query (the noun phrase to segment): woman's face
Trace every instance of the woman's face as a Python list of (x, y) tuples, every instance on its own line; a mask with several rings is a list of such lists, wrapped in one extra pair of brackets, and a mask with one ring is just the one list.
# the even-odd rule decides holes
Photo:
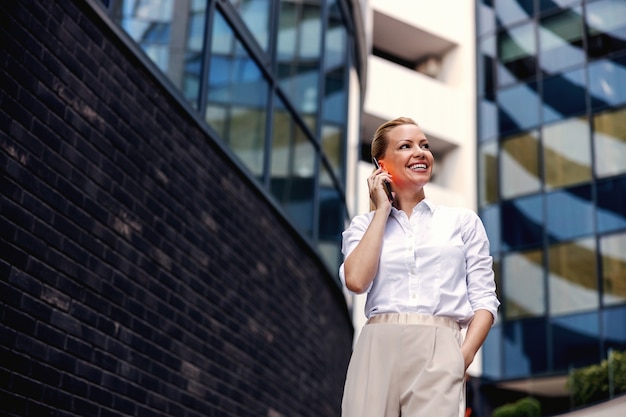
[(418, 126), (411, 124), (404, 124), (393, 128), (387, 134), (388, 141), (384, 158), (380, 161), (384, 168), (393, 176), (393, 186), (398, 188), (415, 186), (420, 187), (428, 183), (432, 175), (434, 161), (434, 157), (429, 149), (429, 142), (425, 135)]

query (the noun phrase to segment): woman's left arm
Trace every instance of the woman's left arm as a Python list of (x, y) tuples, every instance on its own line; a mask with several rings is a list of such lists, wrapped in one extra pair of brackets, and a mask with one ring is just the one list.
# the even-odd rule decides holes
[(484, 342), (493, 323), (493, 317), (492, 313), (486, 310), (477, 310), (467, 329), (466, 335), (461, 347), (461, 351), (465, 361), (465, 369), (467, 369), (473, 361), (477, 352)]

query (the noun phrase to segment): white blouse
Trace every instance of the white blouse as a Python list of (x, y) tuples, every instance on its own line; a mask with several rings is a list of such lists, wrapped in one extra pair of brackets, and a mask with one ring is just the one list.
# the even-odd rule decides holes
[[(451, 318), (466, 327), (476, 311), (482, 309), (491, 312), (495, 320), (500, 303), (496, 297), (492, 258), (489, 253), (489, 244), (483, 224), (477, 214), (468, 209), (436, 206), (426, 198), (414, 207), (410, 220), (403, 211), (392, 207), (385, 229), (381, 254), (377, 274), (367, 290), (367, 300), (365, 306), (365, 317), (384, 313), (411, 312)], [(345, 259), (357, 245), (367, 229), (373, 217), (373, 212), (354, 217), (348, 228), (343, 232), (343, 244), (342, 251)], [(339, 269), (341, 281), (345, 285), (344, 264)]]

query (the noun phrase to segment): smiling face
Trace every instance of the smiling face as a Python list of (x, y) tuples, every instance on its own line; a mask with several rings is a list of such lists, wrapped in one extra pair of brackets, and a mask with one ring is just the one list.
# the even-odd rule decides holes
[(411, 124), (403, 124), (393, 128), (387, 132), (387, 146), (385, 151), (384, 158), (380, 160), (382, 166), (393, 176), (393, 185), (395, 191), (404, 188), (420, 188), (429, 182), (433, 171), (434, 158), (429, 148), (429, 142), (425, 135), (417, 125)]

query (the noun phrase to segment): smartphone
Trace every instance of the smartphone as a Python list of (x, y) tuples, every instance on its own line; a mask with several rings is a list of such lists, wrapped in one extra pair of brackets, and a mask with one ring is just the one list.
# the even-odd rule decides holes
[[(390, 183), (388, 181), (384, 181), (385, 190), (388, 197), (389, 201), (393, 202), (393, 197)], [(372, 160), (377, 170), (378, 168), (379, 170), (380, 166), (376, 158), (372, 158)]]

